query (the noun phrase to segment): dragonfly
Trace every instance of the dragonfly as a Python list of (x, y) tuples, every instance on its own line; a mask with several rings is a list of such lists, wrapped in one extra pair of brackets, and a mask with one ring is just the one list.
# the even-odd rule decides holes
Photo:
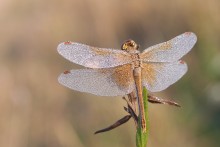
[(188, 68), (186, 63), (180, 59), (192, 49), (198, 39), (195, 34), (191, 32), (186, 32), (168, 41), (151, 46), (140, 52), (139, 50), (140, 46), (134, 41), (130, 39), (126, 41), (122, 44), (121, 49), (101, 48), (69, 41), (61, 43), (57, 46), (58, 53), (68, 60), (76, 64), (86, 67), (82, 69), (76, 69), (63, 72), (58, 78), (59, 83), (73, 90), (94, 94), (100, 96), (123, 96), (135, 92), (138, 102), (140, 121), (141, 127), (143, 132), (146, 132), (146, 124), (144, 106), (142, 93), (143, 85), (149, 92), (158, 92), (164, 90), (177, 81), (186, 73)]

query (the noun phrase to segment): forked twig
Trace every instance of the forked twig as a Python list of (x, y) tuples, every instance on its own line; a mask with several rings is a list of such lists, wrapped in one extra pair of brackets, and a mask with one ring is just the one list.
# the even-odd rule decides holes
[[(134, 92), (133, 92), (127, 95), (128, 99), (127, 98), (123, 96), (122, 98), (127, 102), (127, 107), (124, 107), (124, 110), (130, 115), (127, 115), (117, 121), (113, 124), (106, 128), (99, 130), (94, 133), (95, 134), (106, 132), (116, 128), (129, 121), (131, 117), (132, 117), (135, 123), (136, 129), (137, 127), (138, 121), (138, 117), (136, 113), (136, 103), (137, 99)], [(148, 94), (148, 102), (156, 104), (166, 104), (178, 107), (182, 107), (179, 104), (172, 100), (166, 100), (152, 95)]]
[(127, 103), (127, 107), (123, 107), (125, 108), (123, 109), (131, 115), (127, 115), (117, 121), (113, 124), (106, 128), (99, 130), (94, 133), (95, 134), (106, 132), (111, 130), (115, 128), (120, 126), (128, 121), (130, 121), (128, 120), (132, 117), (134, 120), (137, 128), (138, 118), (132, 107), (130, 99), (129, 98), (129, 102), (124, 96), (123, 98)]

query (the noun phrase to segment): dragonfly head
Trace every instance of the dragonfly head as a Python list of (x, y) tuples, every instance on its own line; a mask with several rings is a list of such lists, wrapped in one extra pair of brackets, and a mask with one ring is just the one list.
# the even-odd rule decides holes
[(140, 46), (136, 44), (135, 41), (134, 41), (130, 39), (126, 41), (122, 44), (121, 49), (127, 51), (125, 52), (129, 52), (133, 51), (138, 50), (139, 47)]

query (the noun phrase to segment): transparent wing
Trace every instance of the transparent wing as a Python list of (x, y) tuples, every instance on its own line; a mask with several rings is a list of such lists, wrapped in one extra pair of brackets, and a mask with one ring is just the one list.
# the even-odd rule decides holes
[(186, 32), (186, 33), (180, 35), (166, 42), (155, 45), (144, 50), (140, 57), (141, 57), (144, 62), (173, 62), (178, 60), (183, 56), (189, 52), (195, 44), (197, 40), (197, 38), (195, 34), (190, 32)]
[(142, 83), (149, 91), (154, 92), (161, 91), (165, 89), (177, 81), (185, 74), (187, 70), (187, 66), (185, 62), (181, 61), (175, 61), (177, 62), (167, 63), (143, 63), (142, 76)]
[(121, 50), (109, 49), (103, 48), (99, 48), (93, 47), (86, 45), (78, 43), (69, 42), (65, 42), (60, 44), (59, 44), (57, 49), (58, 51), (62, 56), (70, 61), (83, 66), (91, 68), (106, 68), (113, 67), (125, 64), (131, 62), (131, 58), (129, 54), (128, 53)]
[(129, 93), (133, 90), (135, 86), (134, 83), (133, 74), (131, 70), (131, 65), (122, 65), (124, 66), (119, 66), (115, 68), (101, 69), (85, 69), (73, 70), (65, 72), (59, 76), (58, 80), (61, 84), (74, 90), (91, 93), (96, 95), (105, 96), (117, 96), (124, 95)]

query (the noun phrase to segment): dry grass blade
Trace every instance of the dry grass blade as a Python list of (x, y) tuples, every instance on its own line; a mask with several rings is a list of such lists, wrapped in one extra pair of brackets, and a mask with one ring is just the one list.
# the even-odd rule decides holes
[(150, 103), (161, 104), (166, 104), (178, 107), (181, 107), (178, 103), (172, 100), (166, 100), (152, 95), (148, 95), (148, 100)]
[(113, 129), (120, 126), (121, 125), (127, 122), (131, 117), (131, 115), (127, 115), (125, 116), (116, 122), (112, 125), (106, 128), (96, 131), (94, 134), (102, 133), (108, 131), (112, 130)]

